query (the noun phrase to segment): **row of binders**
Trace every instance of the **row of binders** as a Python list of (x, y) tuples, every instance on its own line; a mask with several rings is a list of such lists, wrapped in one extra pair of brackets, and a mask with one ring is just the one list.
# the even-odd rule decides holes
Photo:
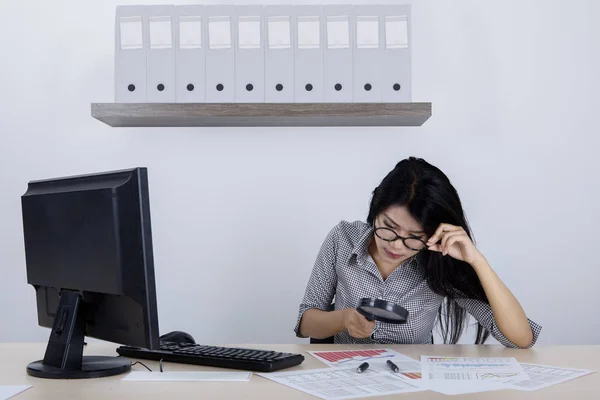
[(219, 103), (234, 102), (252, 103), (295, 102), (411, 102), (411, 64), (410, 5), (141, 5), (117, 6), (115, 30), (115, 101), (119, 103), (178, 103), (201, 102)]

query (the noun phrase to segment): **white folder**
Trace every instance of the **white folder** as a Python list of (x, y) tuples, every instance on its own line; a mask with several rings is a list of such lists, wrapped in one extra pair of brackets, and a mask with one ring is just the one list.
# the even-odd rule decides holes
[(205, 8), (207, 17), (208, 33), (208, 44), (206, 50), (206, 102), (215, 103), (235, 102), (235, 49), (234, 45), (235, 31), (235, 17), (233, 5), (217, 6), (219, 5), (206, 5)]
[(295, 16), (293, 26), (294, 34), (296, 41), (294, 56), (295, 66), (294, 70), (295, 74), (294, 82), (295, 102), (303, 103), (306, 102), (324, 102), (323, 52), (324, 46), (323, 11), (322, 6), (316, 5), (299, 5), (295, 7)]
[(267, 5), (265, 8), (265, 16), (267, 25), (267, 29), (265, 53), (265, 102), (294, 102), (294, 48), (295, 44), (294, 31), (292, 28), (292, 23), (294, 12), (294, 6), (276, 5)]
[(115, 18), (115, 42), (114, 65), (114, 89), (115, 103), (144, 103), (146, 99), (146, 32), (147, 26), (145, 22), (146, 14), (145, 6), (136, 5), (134, 6), (117, 6)]
[(235, 41), (235, 101), (238, 102), (260, 103), (265, 101), (265, 78), (264, 31), (264, 6), (254, 5), (235, 6), (236, 17), (235, 22), (236, 26), (235, 30), (237, 34)]
[(206, 37), (206, 19), (203, 5), (181, 5), (176, 7), (176, 18), (175, 23), (176, 41), (176, 102), (180, 103), (199, 102), (205, 102), (205, 67)]
[(353, 102), (353, 57), (354, 37), (353, 6), (349, 5), (325, 5), (323, 9), (325, 19), (326, 39), (326, 45), (324, 51), (324, 83), (325, 87), (324, 98), (325, 102)]
[(152, 103), (170, 103), (175, 102), (176, 94), (175, 78), (176, 72), (174, 39), (175, 37), (174, 21), (175, 15), (175, 5), (147, 5), (146, 11), (148, 26), (147, 73), (147, 84), (146, 101)]
[(384, 5), (384, 27), (385, 39), (384, 43), (382, 69), (383, 85), (382, 100), (385, 102), (412, 102), (411, 65), (411, 9), (410, 5)]
[(382, 55), (383, 41), (384, 37), (382, 32), (383, 8), (379, 6), (358, 5), (354, 7), (355, 31), (355, 37), (353, 73), (354, 102), (381, 102), (382, 98)]

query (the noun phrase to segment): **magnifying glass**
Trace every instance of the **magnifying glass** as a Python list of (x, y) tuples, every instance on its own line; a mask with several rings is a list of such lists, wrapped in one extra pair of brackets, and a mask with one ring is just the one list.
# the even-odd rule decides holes
[(362, 298), (356, 310), (366, 318), (369, 320), (374, 320), (394, 324), (406, 324), (409, 313), (406, 309), (396, 304), (380, 299)]

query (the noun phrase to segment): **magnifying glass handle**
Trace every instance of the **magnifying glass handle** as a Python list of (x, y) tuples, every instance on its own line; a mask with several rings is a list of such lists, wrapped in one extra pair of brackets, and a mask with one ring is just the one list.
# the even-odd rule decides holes
[(364, 312), (358, 307), (357, 306), (356, 310), (369, 321), (372, 321), (376, 319), (370, 314), (366, 312)]

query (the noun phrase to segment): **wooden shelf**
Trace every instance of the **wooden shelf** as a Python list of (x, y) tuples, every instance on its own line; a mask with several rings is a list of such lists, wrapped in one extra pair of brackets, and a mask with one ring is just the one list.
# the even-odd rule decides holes
[(431, 103), (91, 103), (91, 116), (113, 127), (196, 127), (257, 126), (421, 126), (431, 115)]

